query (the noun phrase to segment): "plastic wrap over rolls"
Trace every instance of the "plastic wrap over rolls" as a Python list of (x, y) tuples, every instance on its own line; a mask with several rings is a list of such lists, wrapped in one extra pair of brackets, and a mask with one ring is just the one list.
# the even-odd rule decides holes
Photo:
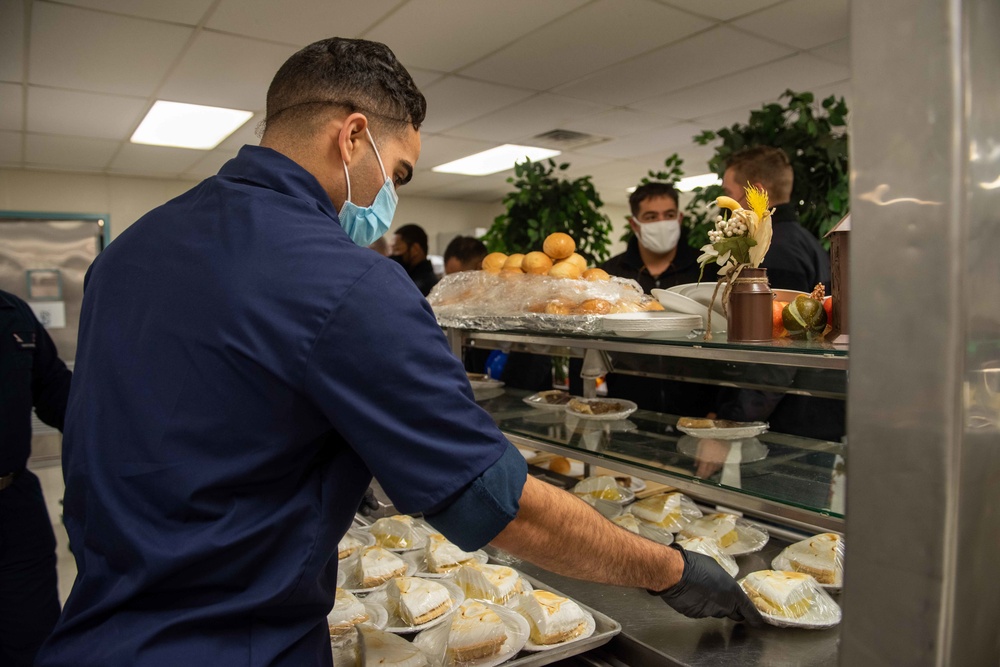
[(614, 313), (637, 312), (662, 309), (657, 300), (643, 293), (636, 281), (615, 277), (605, 280), (568, 279), (549, 276), (504, 272), (497, 274), (480, 271), (466, 271), (447, 276), (435, 286), (427, 298), (441, 326), (485, 330), (518, 329), (587, 333), (600, 330), (602, 316)]

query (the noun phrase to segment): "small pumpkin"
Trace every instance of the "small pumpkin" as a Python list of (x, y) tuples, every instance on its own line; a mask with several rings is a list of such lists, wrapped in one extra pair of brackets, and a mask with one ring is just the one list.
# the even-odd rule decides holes
[(811, 295), (801, 295), (782, 309), (782, 322), (791, 337), (798, 338), (810, 338), (821, 336), (825, 330), (828, 318), (823, 302), (824, 298), (824, 287), (819, 283)]

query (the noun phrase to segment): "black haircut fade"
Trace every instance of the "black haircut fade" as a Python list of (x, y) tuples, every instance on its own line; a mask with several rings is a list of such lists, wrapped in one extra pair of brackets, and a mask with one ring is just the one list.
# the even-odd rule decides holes
[(417, 131), (425, 118), (426, 100), (407, 71), (387, 46), (375, 41), (334, 37), (310, 44), (291, 56), (276, 73), (267, 91), (264, 131), (272, 127), (297, 131), (309, 128), (312, 123), (326, 118), (337, 109), (364, 113), (373, 125), (400, 134), (408, 125)]
[(477, 268), (488, 253), (485, 244), (480, 240), (470, 236), (457, 236), (448, 244), (443, 256), (446, 264), (452, 257), (456, 259), (464, 266), (474, 266)]
[(428, 253), (428, 237), (424, 229), (418, 225), (414, 224), (407, 224), (393, 231), (409, 246), (416, 244), (422, 248), (425, 254)]
[(679, 207), (679, 194), (673, 185), (663, 182), (651, 182), (638, 186), (629, 198), (629, 204), (633, 216), (638, 215), (639, 207), (642, 202), (650, 198), (665, 196), (672, 198), (675, 204)]

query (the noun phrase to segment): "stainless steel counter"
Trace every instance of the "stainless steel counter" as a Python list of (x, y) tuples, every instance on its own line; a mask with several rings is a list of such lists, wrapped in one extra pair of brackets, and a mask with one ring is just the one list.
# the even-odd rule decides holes
[[(489, 548), (492, 557), (515, 567), (617, 620), (623, 631), (602, 650), (613, 662), (643, 667), (666, 666), (701, 667), (750, 667), (757, 665), (772, 667), (832, 667), (836, 665), (840, 638), (839, 628), (824, 630), (803, 630), (772, 627), (753, 629), (727, 620), (709, 619), (689, 619), (675, 612), (659, 599), (642, 591), (590, 583), (557, 575)], [(750, 572), (770, 568), (770, 562), (789, 542), (773, 536), (763, 551), (738, 558), (741, 577)]]

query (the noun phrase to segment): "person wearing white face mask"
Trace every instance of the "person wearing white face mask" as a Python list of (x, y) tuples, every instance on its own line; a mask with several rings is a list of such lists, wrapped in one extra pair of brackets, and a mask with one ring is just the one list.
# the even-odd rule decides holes
[[(674, 285), (698, 281), (700, 269), (697, 263), (698, 251), (688, 245), (678, 201), (678, 192), (668, 183), (652, 182), (639, 186), (631, 195), (629, 200), (632, 216), (629, 223), (634, 235), (629, 241), (625, 252), (610, 259), (602, 265), (603, 269), (612, 275), (636, 280), (647, 294), (653, 289), (665, 289)], [(712, 281), (716, 277), (709, 272), (702, 279)]]

